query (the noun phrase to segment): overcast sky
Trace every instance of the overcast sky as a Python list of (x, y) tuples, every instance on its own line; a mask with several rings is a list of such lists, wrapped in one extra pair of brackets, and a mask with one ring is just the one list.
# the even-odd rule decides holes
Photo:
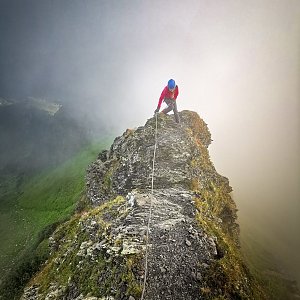
[(276, 234), (276, 242), (281, 256), (300, 279), (299, 235), (300, 221), (300, 46), (300, 0), (213, 0), (161, 1), (119, 0), (113, 1), (91, 0), (18, 0), (0, 0), (0, 97), (14, 98), (39, 97), (62, 102), (66, 101), (79, 108), (86, 103), (92, 104), (98, 114), (99, 124), (107, 123), (120, 133), (128, 127), (136, 127), (144, 124), (156, 108), (159, 96), (168, 79), (174, 78), (179, 87), (178, 108), (194, 110), (208, 123), (214, 141), (210, 148), (211, 157), (219, 173), (229, 178), (234, 191), (233, 195), (240, 211), (240, 221), (253, 220), (269, 234)]

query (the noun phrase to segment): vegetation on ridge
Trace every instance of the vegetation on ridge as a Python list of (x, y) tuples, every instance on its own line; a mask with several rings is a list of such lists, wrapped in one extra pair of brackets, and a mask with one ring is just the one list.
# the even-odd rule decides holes
[[(90, 292), (94, 297), (114, 294), (118, 297), (122, 293), (136, 297), (141, 295), (141, 288), (139, 283), (135, 281), (135, 276), (131, 269), (137, 265), (136, 255), (108, 257), (105, 251), (101, 251), (101, 247), (100, 242), (95, 249), (92, 245), (92, 243), (99, 240), (100, 237), (110, 243), (110, 222), (119, 212), (125, 201), (123, 197), (120, 196), (107, 202), (96, 208), (75, 215), (67, 222), (58, 227), (51, 238), (50, 247), (54, 250), (45, 268), (32, 280), (31, 285), (37, 283), (40, 285), (39, 292), (42, 297), (46, 297), (45, 293), (54, 282), (58, 289), (59, 293), (67, 293), (68, 282), (72, 281), (80, 291), (86, 295)], [(94, 224), (93, 234), (89, 231)], [(86, 255), (90, 258), (87, 260), (82, 258)], [(101, 277), (101, 285), (98, 284)]]

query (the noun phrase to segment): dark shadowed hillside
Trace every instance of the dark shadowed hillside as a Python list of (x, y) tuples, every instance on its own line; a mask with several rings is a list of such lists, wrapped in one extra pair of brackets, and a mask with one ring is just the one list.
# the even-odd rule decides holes
[(86, 130), (80, 126), (64, 107), (56, 106), (40, 101), (29, 100), (24, 102), (5, 103), (0, 106), (0, 168), (1, 174), (30, 174), (48, 167), (52, 167), (57, 165), (78, 152), (88, 141)]

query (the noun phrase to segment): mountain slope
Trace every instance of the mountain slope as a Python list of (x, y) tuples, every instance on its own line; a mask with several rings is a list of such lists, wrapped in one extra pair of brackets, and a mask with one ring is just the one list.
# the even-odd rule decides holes
[(108, 140), (107, 140), (90, 145), (60, 166), (46, 171), (27, 179), (19, 188), (19, 193), (15, 193), (15, 185), (3, 187), (3, 190), (0, 189), (0, 194), (2, 201), (0, 201), (0, 234), (1, 238), (0, 249), (0, 299), (17, 299), (18, 290), (31, 275), (34, 262), (44, 258), (44, 255), (47, 251), (39, 253), (42, 249), (39, 245), (59, 223), (68, 218), (75, 208), (78, 201), (82, 195), (85, 183), (85, 178), (86, 166), (97, 156), (97, 152), (108, 145)]
[(87, 132), (76, 120), (71, 117), (66, 108), (57, 106), (56, 111), (46, 102), (38, 102), (35, 100), (29, 100), (0, 106), (0, 137), (1, 141), (0, 148), (0, 172), (4, 175), (25, 175), (31, 175), (37, 171), (58, 165), (82, 149), (89, 141)]
[(145, 125), (134, 130), (128, 130), (120, 137), (116, 138), (109, 151), (101, 152), (97, 161), (90, 166), (87, 176), (87, 185), (86, 208), (56, 230), (49, 241), (51, 255), (40, 272), (33, 278), (23, 294), (22, 299), (137, 299), (141, 296), (145, 274), (144, 263), (146, 246), (145, 239), (149, 210), (152, 202), (152, 215), (150, 226), (148, 277), (145, 292), (145, 299), (262, 299), (266, 297), (242, 260), (239, 248), (239, 231), (236, 222), (236, 207), (230, 195), (231, 189), (226, 178), (218, 174), (209, 158), (207, 148), (211, 140), (207, 126), (196, 113), (185, 111), (181, 113), (182, 126), (176, 126), (171, 117), (158, 117), (158, 145), (155, 166), (153, 195), (151, 191), (152, 160), (154, 147), (155, 118), (150, 119)]

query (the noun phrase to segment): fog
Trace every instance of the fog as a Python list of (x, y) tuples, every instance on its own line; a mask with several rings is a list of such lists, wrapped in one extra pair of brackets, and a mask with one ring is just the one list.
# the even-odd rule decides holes
[(96, 115), (99, 125), (121, 134), (126, 128), (142, 126), (156, 108), (159, 96), (168, 79), (174, 78), (179, 87), (178, 108), (194, 110), (208, 123), (214, 141), (210, 147), (211, 158), (218, 172), (229, 178), (234, 191), (233, 196), (238, 206), (241, 229), (247, 224), (259, 229), (271, 240), (266, 243), (291, 274), (300, 281), (300, 240), (298, 231), (300, 227), (300, 68), (300, 0), (244, 0), (146, 1), (129, 0), (119, 1), (84, 0), (44, 1), (1, 1), (0, 3), (0, 97), (17, 98), (36, 97), (73, 105), (80, 112), (83, 106), (89, 107)]

